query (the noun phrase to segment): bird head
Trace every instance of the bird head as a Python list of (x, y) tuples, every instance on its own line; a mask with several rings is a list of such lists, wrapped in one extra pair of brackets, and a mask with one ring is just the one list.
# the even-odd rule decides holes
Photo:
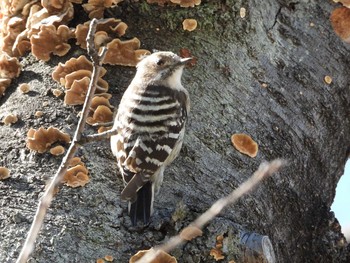
[(181, 77), (183, 69), (185, 65), (191, 58), (182, 58), (175, 54), (171, 52), (156, 52), (148, 56), (147, 56), (140, 61), (137, 66), (137, 75), (143, 79), (146, 82), (155, 84), (172, 86), (181, 83)]

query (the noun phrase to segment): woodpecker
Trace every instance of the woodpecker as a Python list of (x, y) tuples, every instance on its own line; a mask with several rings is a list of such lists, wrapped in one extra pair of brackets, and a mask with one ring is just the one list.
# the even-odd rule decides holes
[(116, 157), (125, 187), (121, 194), (121, 199), (130, 202), (128, 211), (133, 225), (140, 221), (147, 225), (153, 212), (154, 197), (159, 190), (163, 180), (163, 174), (165, 167), (171, 163), (178, 155), (182, 146), (187, 118), (190, 108), (189, 92), (181, 85), (181, 78), (184, 66), (192, 58), (182, 58), (171, 52), (156, 52), (144, 58), (138, 63), (136, 75), (122, 97), (114, 122), (113, 128), (117, 130), (117, 135), (111, 136), (111, 150)]

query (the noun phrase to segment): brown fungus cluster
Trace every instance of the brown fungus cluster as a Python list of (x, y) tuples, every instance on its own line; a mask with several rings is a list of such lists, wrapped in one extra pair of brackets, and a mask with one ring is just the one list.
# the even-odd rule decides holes
[(256, 156), (258, 152), (258, 145), (249, 135), (243, 134), (235, 134), (231, 136), (231, 140), (234, 147), (240, 152), (249, 156), (253, 158), (256, 157)]
[(349, 43), (350, 43), (350, 9), (344, 6), (342, 7), (336, 8), (332, 13), (330, 18), (332, 26), (335, 32), (344, 42)]
[(6, 116), (2, 119), (2, 120), (5, 125), (11, 125), (17, 122), (18, 120), (18, 116), (15, 114), (10, 114)]
[(32, 50), (33, 55), (38, 59), (45, 61), (50, 60), (50, 54), (52, 53), (59, 56), (65, 56), (70, 49), (72, 47), (67, 43), (69, 39), (73, 37), (73, 31), (65, 25), (61, 25), (57, 28), (53, 25), (44, 25), (39, 28), (42, 30), (35, 35), (31, 36)]
[(21, 66), (17, 58), (11, 57), (4, 53), (0, 55), (0, 97), (4, 94), (7, 88), (10, 84), (13, 78), (18, 77), (20, 73), (21, 69)]
[(222, 235), (220, 235), (216, 237), (216, 244), (214, 249), (213, 247), (210, 251), (210, 254), (213, 258), (214, 256), (215, 261), (220, 261), (226, 258), (225, 257), (223, 254), (223, 244), (224, 236)]
[(147, 50), (140, 49), (140, 42), (136, 37), (130, 40), (122, 41), (119, 39), (115, 39), (107, 44), (107, 48), (108, 48), (104, 62), (105, 63), (113, 65), (132, 66), (136, 66), (142, 57), (151, 53)]
[[(177, 262), (176, 258), (161, 250), (158, 254), (153, 260), (147, 262), (152, 263), (177, 263)], [(134, 263), (139, 261), (139, 259), (141, 263), (143, 261), (141, 260), (144, 255), (152, 249), (148, 250), (143, 250), (139, 251), (134, 255), (130, 258), (129, 263)]]
[(4, 180), (10, 177), (10, 172), (8, 168), (4, 167), (0, 167), (0, 180)]
[(335, 32), (344, 42), (349, 43), (350, 43), (350, 0), (332, 0), (335, 2), (339, 2), (343, 4), (344, 5), (335, 9), (334, 9), (330, 17), (331, 23), (333, 28)]
[[(92, 71), (92, 64), (85, 56), (81, 56), (78, 58), (72, 58), (64, 64), (60, 63), (55, 69), (52, 75), (53, 79), (55, 80), (65, 87), (65, 94), (64, 101), (66, 105), (81, 105), (84, 103), (90, 82)], [(106, 71), (103, 67), (102, 69), (97, 84), (96, 93), (94, 96), (90, 109), (89, 117), (87, 119), (87, 123), (91, 125), (98, 123), (103, 123), (112, 121), (113, 115), (112, 111), (113, 107), (109, 101), (111, 94), (107, 93), (109, 87), (107, 82), (102, 79)]]
[[(124, 35), (128, 26), (123, 22), (119, 19), (111, 18), (107, 18), (109, 19), (104, 19), (99, 21), (99, 23), (96, 28), (95, 39), (95, 43), (99, 48), (103, 44), (107, 43), (114, 38), (120, 37)], [(76, 40), (76, 44), (80, 46), (81, 48), (86, 49), (86, 38), (88, 33), (89, 27), (91, 21), (88, 21), (83, 24), (79, 24), (76, 28), (75, 33)]]
[(123, 1), (124, 0), (88, 0), (88, 3), (83, 5), (84, 10), (89, 14), (89, 17), (90, 19), (95, 18), (99, 19), (103, 18), (104, 13), (105, 9), (114, 6)]
[(73, 188), (85, 186), (90, 180), (89, 176), (88, 175), (88, 171), (84, 164), (79, 157), (74, 157), (70, 162), (69, 166), (70, 166), (64, 176), (62, 182), (66, 185)]
[[(52, 74), (53, 79), (58, 82), (65, 87), (65, 96), (64, 100), (65, 104), (70, 105), (81, 105), (84, 103), (86, 95), (90, 81), (93, 67), (91, 62), (83, 55), (77, 58), (72, 58), (64, 63), (65, 64), (60, 63), (55, 69)], [(108, 83), (104, 80), (102, 78), (107, 71), (103, 68), (102, 68), (99, 79), (97, 84), (96, 95), (105, 96), (110, 98), (110, 95), (106, 93), (108, 90)]]
[(197, 21), (194, 19), (188, 19), (190, 18), (186, 19), (183, 22), (183, 29), (188, 31), (192, 31), (196, 29), (197, 27)]
[(27, 135), (27, 147), (32, 150), (36, 151), (40, 153), (43, 153), (50, 149), (53, 144), (57, 142), (69, 143), (70, 142), (70, 138), (69, 134), (67, 134), (54, 127), (50, 127), (46, 129), (42, 127), (37, 130), (31, 128), (28, 132)]

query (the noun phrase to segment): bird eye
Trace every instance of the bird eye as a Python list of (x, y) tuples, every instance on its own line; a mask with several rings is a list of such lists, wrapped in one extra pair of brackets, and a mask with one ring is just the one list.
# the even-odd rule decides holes
[(165, 61), (163, 59), (159, 59), (157, 62), (157, 65), (162, 66), (160, 65), (164, 65)]

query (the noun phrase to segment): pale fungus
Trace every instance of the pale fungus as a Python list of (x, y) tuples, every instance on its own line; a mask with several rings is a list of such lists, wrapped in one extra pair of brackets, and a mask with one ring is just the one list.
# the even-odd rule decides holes
[(36, 111), (34, 114), (34, 116), (38, 118), (42, 117), (44, 113), (42, 112), (44, 111)]
[(182, 24), (183, 25), (183, 29), (188, 31), (192, 31), (196, 29), (197, 27), (197, 21), (194, 19), (185, 19)]
[(0, 180), (4, 180), (10, 177), (10, 172), (8, 168), (4, 167), (0, 167)]
[(11, 125), (17, 122), (18, 120), (18, 118), (16, 114), (10, 114), (6, 116), (5, 116), (2, 121), (4, 121), (2, 122), (6, 125)]
[(75, 166), (68, 169), (63, 178), (62, 182), (68, 186), (75, 188), (77, 187), (84, 186), (90, 181), (89, 177), (88, 176), (88, 171), (86, 167), (82, 164), (79, 164)]
[(42, 127), (37, 130), (30, 128), (27, 134), (27, 147), (32, 150), (42, 153), (50, 149), (52, 144), (59, 141), (60, 142), (69, 143), (70, 141), (70, 136), (56, 128), (52, 127), (50, 127), (46, 129)]
[(216, 243), (215, 248), (211, 249), (210, 251), (210, 255), (214, 257), (215, 261), (219, 261), (224, 259), (226, 257), (223, 254), (222, 247), (223, 249), (223, 242), (224, 238), (223, 235), (220, 235), (216, 237)]
[(113, 119), (113, 113), (110, 108), (104, 105), (99, 105), (94, 112), (92, 117), (88, 117), (86, 122), (91, 125), (98, 123), (104, 123), (111, 122)]
[(64, 93), (59, 89), (53, 89), (52, 92), (55, 97), (59, 97)]
[(103, 258), (108, 262), (112, 262), (114, 258), (112, 257), (114, 256), (108, 255), (107, 255)]
[(251, 157), (256, 157), (258, 150), (258, 145), (249, 135), (243, 134), (233, 134), (231, 138), (232, 143), (234, 146), (238, 151)]
[[(73, 73), (74, 78), (77, 79), (77, 76), (75, 72), (82, 70), (86, 70), (90, 72), (91, 73), (88, 73), (83, 76), (79, 77), (80, 79), (86, 76), (91, 77), (92, 65), (92, 64), (85, 56), (81, 55), (80, 57), (76, 58), (72, 58), (65, 62), (64, 64), (60, 63), (58, 65), (54, 70), (52, 74), (53, 79), (60, 83), (62, 85), (66, 85), (66, 82), (65, 77), (70, 74)], [(106, 70), (105, 68), (101, 68), (100, 75), (100, 77), (102, 77), (106, 74)], [(70, 77), (68, 77), (71, 85), (73, 83), (74, 79), (70, 79)]]
[[(109, 38), (120, 37), (124, 35), (128, 26), (123, 22), (119, 19), (111, 18), (107, 18), (109, 19), (102, 19), (96, 28), (95, 41), (96, 44), (106, 44), (105, 42), (107, 39), (107, 35), (108, 37)], [(87, 34), (89, 29), (90, 21), (88, 21), (83, 24), (79, 24), (76, 28), (75, 32), (76, 40), (76, 44), (81, 46), (79, 47), (86, 49), (86, 40)], [(103, 36), (104, 40), (100, 43), (98, 42), (101, 42), (101, 36)], [(96, 46), (99, 47), (100, 45)]]
[(60, 145), (56, 146), (50, 149), (50, 153), (55, 156), (57, 156), (62, 155), (65, 151), (64, 147)]
[(38, 59), (45, 61), (50, 60), (50, 54), (52, 53), (59, 56), (64, 56), (69, 50), (71, 46), (67, 43), (69, 39), (73, 37), (73, 32), (65, 25), (61, 25), (57, 28), (53, 25), (42, 25), (38, 34), (32, 36), (30, 39), (32, 46), (32, 52), (34, 56)]
[(84, 78), (76, 80), (74, 80), (72, 85), (70, 89), (66, 91), (66, 94), (64, 99), (64, 103), (67, 105), (81, 105), (84, 103), (86, 95), (90, 81), (90, 77), (84, 77)]
[(108, 49), (105, 58), (103, 62), (109, 64), (113, 65), (132, 66), (136, 66), (140, 60), (142, 56), (151, 54), (148, 50), (139, 49), (140, 47), (140, 42), (136, 37), (130, 40), (122, 41), (119, 39), (115, 39), (107, 44)]
[(84, 10), (89, 14), (89, 19), (96, 18), (100, 19), (103, 18), (105, 8), (109, 8), (113, 6), (124, 0), (88, 0), (88, 3), (83, 5)]
[(25, 83), (23, 83), (19, 85), (19, 89), (21, 93), (25, 94), (29, 92), (30, 91), (30, 87), (29, 84)]
[[(161, 250), (160, 250), (156, 257), (151, 261), (148, 261), (148, 263), (177, 263), (177, 262), (176, 258)], [(129, 263), (133, 263), (137, 262), (148, 252), (153, 249), (149, 249), (151, 250), (143, 250), (139, 251), (134, 255), (130, 258)], [(142, 260), (141, 261), (142, 263)]]
[(336, 34), (345, 42), (350, 43), (350, 9), (346, 7), (341, 7), (334, 9), (332, 13), (330, 18), (332, 26)]
[(240, 16), (241, 18), (245, 18), (246, 14), (246, 9), (243, 7), (241, 7), (240, 10)]
[(330, 84), (332, 83), (332, 78), (330, 76), (326, 75), (324, 78), (325, 83), (329, 85)]

